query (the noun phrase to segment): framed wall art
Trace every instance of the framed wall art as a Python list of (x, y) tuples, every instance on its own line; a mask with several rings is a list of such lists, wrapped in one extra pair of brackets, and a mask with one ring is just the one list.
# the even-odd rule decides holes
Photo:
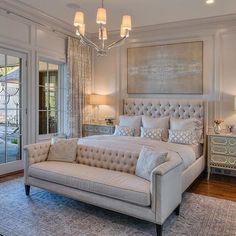
[(127, 56), (128, 64), (128, 87), (127, 89), (129, 94), (203, 94), (203, 41), (197, 41), (193, 42), (188, 42), (171, 44), (139, 47), (128, 48)]

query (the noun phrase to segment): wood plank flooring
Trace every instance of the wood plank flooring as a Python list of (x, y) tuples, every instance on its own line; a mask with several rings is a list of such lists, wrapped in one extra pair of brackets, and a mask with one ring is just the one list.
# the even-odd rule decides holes
[[(208, 182), (206, 174), (202, 174), (189, 188), (187, 191), (190, 192), (203, 195), (219, 198), (234, 201), (236, 202), (236, 178), (234, 177), (225, 176), (221, 175), (211, 175), (211, 177), (209, 181)], [(23, 172), (22, 171), (20, 172), (14, 173), (10, 175), (2, 176), (0, 176), (0, 183), (6, 181), (21, 177), (23, 176)]]
[(219, 198), (234, 201), (236, 201), (236, 177), (227, 176), (212, 174), (214, 175), (211, 175), (210, 179), (208, 182), (206, 174), (203, 174), (193, 183), (187, 191), (190, 192), (203, 195)]

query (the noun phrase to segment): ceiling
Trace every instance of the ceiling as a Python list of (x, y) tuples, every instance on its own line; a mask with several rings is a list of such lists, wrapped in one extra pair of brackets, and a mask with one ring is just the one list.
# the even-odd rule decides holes
[[(107, 8), (108, 18), (107, 26), (109, 30), (116, 30), (120, 28), (121, 20), (121, 15), (128, 14), (132, 16), (133, 26), (138, 27), (158, 24), (185, 20), (224, 15), (236, 13), (236, 0), (215, 0), (215, 4), (208, 5), (204, 2), (207, 0), (104, 0), (105, 8)], [(40, 10), (49, 15), (57, 18), (71, 24), (73, 23), (74, 13), (79, 5), (80, 8), (85, 14), (86, 31), (92, 33), (97, 31), (97, 26), (95, 22), (96, 14), (96, 10), (101, 4), (101, 0), (27, 0), (18, 0)]]

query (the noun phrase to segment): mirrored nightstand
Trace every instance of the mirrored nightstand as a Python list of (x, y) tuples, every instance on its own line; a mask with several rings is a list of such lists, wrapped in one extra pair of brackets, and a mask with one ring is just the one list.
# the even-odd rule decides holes
[(212, 167), (217, 168), (231, 170), (236, 170), (236, 135), (230, 134), (208, 134), (208, 179), (210, 178), (211, 170)]
[(112, 135), (114, 133), (115, 129), (115, 125), (98, 124), (83, 124), (83, 137), (95, 135)]

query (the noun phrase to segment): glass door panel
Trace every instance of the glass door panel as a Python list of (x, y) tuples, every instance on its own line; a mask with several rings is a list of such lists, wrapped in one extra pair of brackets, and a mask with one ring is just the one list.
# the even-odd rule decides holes
[(6, 54), (0, 53), (0, 164), (16, 161), (21, 159), (21, 108), (22, 110), (21, 101), (21, 81), (22, 67), (21, 58), (12, 56)]

